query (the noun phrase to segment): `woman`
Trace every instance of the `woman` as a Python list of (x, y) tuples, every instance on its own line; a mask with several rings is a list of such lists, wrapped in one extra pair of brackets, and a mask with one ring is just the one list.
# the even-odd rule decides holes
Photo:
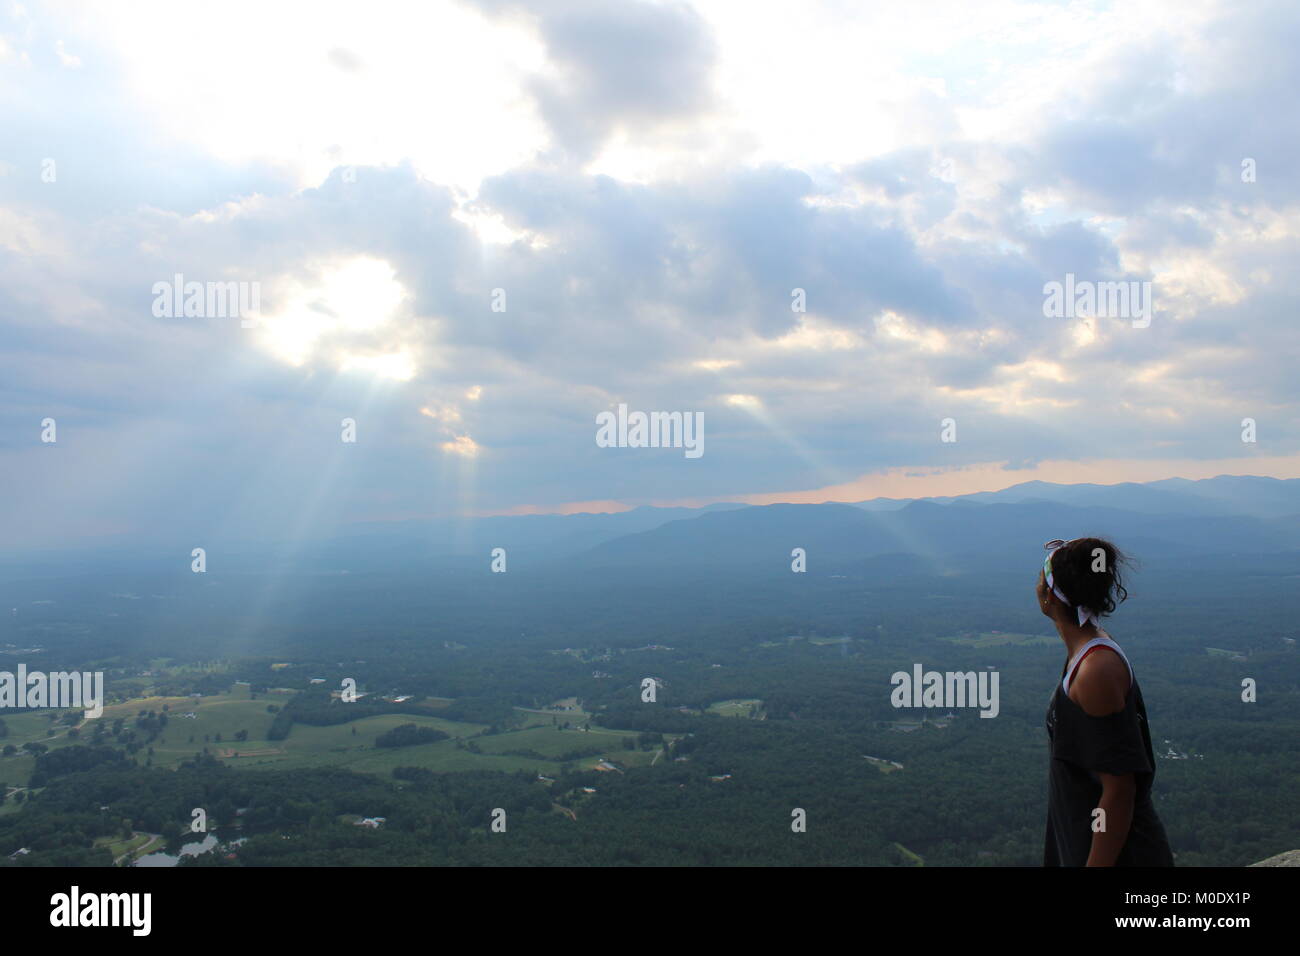
[(1154, 762), (1144, 703), (1132, 669), (1119, 646), (1099, 626), (1099, 617), (1112, 613), (1127, 596), (1119, 570), (1127, 560), (1111, 543), (1095, 538), (1048, 541), (1046, 561), (1038, 579), (1037, 594), (1041, 612), (1051, 618), (1067, 650), (1067, 661), (1047, 711), (1047, 727), (1050, 744), (1049, 802), (1044, 866), (1173, 866), (1172, 852), (1150, 797)]

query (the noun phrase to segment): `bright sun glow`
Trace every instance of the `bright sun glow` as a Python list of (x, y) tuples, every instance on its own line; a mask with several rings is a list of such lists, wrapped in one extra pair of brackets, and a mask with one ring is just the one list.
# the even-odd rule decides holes
[(386, 261), (364, 256), (329, 264), (314, 284), (292, 280), (282, 298), (283, 305), (261, 321), (262, 341), (278, 358), (297, 366), (317, 358), (332, 362), (344, 370), (360, 369), (384, 377), (405, 381), (415, 376), (415, 357), (405, 348), (385, 339), (407, 294)]
[(341, 366), (344, 371), (356, 369), (369, 372), (379, 376), (405, 382), (415, 375), (415, 363), (405, 349), (393, 353), (373, 355), (347, 355), (343, 358)]

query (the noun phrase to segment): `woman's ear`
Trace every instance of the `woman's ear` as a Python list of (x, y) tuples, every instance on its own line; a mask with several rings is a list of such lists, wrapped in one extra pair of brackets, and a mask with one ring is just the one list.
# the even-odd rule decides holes
[(1051, 594), (1047, 587), (1044, 572), (1040, 570), (1035, 590), (1041, 612), (1047, 615), (1050, 613), (1051, 601)]

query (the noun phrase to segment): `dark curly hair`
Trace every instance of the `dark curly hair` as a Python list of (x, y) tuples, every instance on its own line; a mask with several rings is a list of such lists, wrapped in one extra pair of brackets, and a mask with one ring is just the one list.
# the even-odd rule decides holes
[(1074, 605), (1088, 608), (1100, 616), (1112, 614), (1120, 602), (1127, 599), (1128, 593), (1123, 583), (1123, 572), (1132, 567), (1132, 560), (1107, 540), (1087, 536), (1071, 541), (1051, 554), (1051, 566), (1055, 584)]

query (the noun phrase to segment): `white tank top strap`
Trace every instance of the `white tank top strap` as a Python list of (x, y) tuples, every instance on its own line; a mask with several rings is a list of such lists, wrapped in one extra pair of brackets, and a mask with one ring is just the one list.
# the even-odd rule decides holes
[(1124, 661), (1129, 671), (1131, 685), (1135, 679), (1134, 672), (1131, 664), (1118, 644), (1108, 637), (1097, 637), (1088, 641), (1069, 662), (1062, 680), (1062, 688), (1068, 697), (1071, 680), (1075, 670), (1084, 655), (1097, 646), (1105, 646), (1117, 653)]

